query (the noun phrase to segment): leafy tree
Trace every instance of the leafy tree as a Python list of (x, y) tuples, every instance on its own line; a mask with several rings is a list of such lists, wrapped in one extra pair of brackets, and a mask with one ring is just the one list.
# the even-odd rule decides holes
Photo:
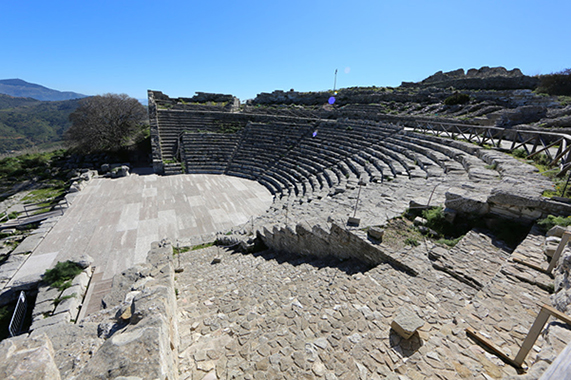
[(78, 107), (69, 117), (72, 125), (65, 134), (66, 140), (72, 145), (85, 152), (117, 150), (126, 144), (140, 129), (140, 125), (147, 114), (145, 108), (135, 99), (125, 94), (105, 94), (82, 99)]

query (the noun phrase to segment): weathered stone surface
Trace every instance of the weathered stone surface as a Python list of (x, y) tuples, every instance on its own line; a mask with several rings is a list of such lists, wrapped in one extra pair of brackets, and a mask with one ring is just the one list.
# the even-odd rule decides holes
[[(128, 320), (127, 326), (105, 322), (98, 327), (98, 334), (108, 338), (82, 370), (78, 378), (85, 379), (100, 379), (103, 368), (106, 377), (113, 378), (120, 376), (139, 376), (143, 378), (175, 378), (177, 337), (176, 308), (174, 289), (174, 269), (172, 263), (172, 247), (169, 242), (153, 243), (147, 258), (147, 263), (131, 269), (119, 275), (113, 285), (118, 288), (113, 297), (119, 299), (119, 303), (132, 298), (132, 304), (126, 308), (117, 308), (118, 314)], [(140, 291), (130, 292), (131, 285), (144, 276), (152, 276), (152, 279), (139, 286)], [(128, 293), (129, 298), (125, 298)]]
[(64, 312), (66, 313), (61, 313), (53, 316), (38, 320), (34, 321), (30, 329), (32, 331), (43, 328), (48, 327), (59, 324), (64, 324), (69, 323), (71, 318), (69, 312)]
[(70, 260), (71, 261), (77, 264), (83, 269), (85, 269), (89, 267), (93, 262), (94, 261), (92, 257), (85, 253), (81, 253), (72, 257)]
[(569, 230), (567, 227), (557, 225), (553, 227), (546, 233), (547, 238), (548, 237), (555, 236), (561, 238), (565, 232)]
[(451, 188), (446, 193), (446, 200), (445, 204), (447, 208), (454, 210), (461, 213), (482, 215), (487, 213), (489, 210), (489, 206), (487, 202), (487, 194), (479, 194), (469, 189)]
[(104, 341), (97, 337), (97, 325), (93, 323), (71, 324), (65, 323), (51, 326), (35, 330), (29, 335), (33, 338), (44, 334), (48, 336), (52, 343), (54, 351), (54, 360), (59, 371), (63, 379), (67, 379), (77, 375)]
[(567, 244), (562, 253), (559, 262), (554, 272), (555, 278), (555, 291), (551, 298), (552, 304), (561, 312), (569, 314), (571, 313), (571, 245)]
[(0, 343), (0, 378), (8, 380), (45, 380), (49, 379), (60, 380), (60, 373), (54, 361), (54, 350), (50, 339), (45, 335), (38, 335), (33, 338), (29, 338), (22, 336), (5, 340)]
[(414, 333), (426, 323), (423, 320), (419, 318), (415, 312), (406, 307), (401, 307), (398, 311), (391, 324), (391, 328), (398, 334), (405, 339), (411, 338)]
[(382, 241), (384, 233), (384, 229), (377, 227), (370, 227), (367, 232), (370, 237), (378, 241)]

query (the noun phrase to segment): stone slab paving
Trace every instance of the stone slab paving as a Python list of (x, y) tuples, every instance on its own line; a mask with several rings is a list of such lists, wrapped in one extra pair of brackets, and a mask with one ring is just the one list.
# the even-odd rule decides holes
[[(184, 272), (176, 275), (179, 294), (179, 318), (181, 379), (202, 379), (209, 371), (215, 371), (218, 379), (271, 379), (314, 378), (337, 379), (380, 379), (390, 375), (412, 355), (432, 333), (446, 323), (452, 323), (453, 314), (465, 305), (476, 292), (473, 288), (435, 270), (413, 277), (384, 264), (371, 269), (357, 262), (344, 262), (278, 255), (268, 252), (258, 255), (243, 255), (213, 248), (183, 254)], [(401, 306), (411, 307), (427, 324), (411, 339), (404, 341), (389, 328), (392, 320)], [(211, 264), (214, 258), (222, 259), (220, 264)]]
[[(540, 287), (504, 273), (509, 266), (515, 265), (488, 235), (472, 231), (456, 251), (449, 251), (445, 258), (453, 265), (454, 253), (458, 262), (455, 277), (432, 266), (428, 253), (438, 248), (431, 244), (405, 249), (397, 255), (414, 257), (423, 271), (414, 277), (385, 264), (370, 268), (356, 261), (344, 261), (277, 254), (268, 251), (253, 255), (235, 253), (216, 247), (183, 253), (181, 261), (185, 271), (177, 275), (180, 346), (179, 354), (181, 379), (376, 379), (399, 375), (412, 379), (499, 379), (517, 375), (516, 370), (485, 350), (465, 334), (465, 327), (473, 327), (514, 357), (538, 312), (540, 304), (549, 302), (549, 293)], [(391, 322), (402, 307), (410, 308), (427, 323), (412, 338), (404, 340), (390, 328)], [(546, 342), (540, 337), (526, 362), (532, 364)], [(458, 280), (458, 276), (478, 278), (480, 285)], [(495, 268), (495, 274), (486, 269), (477, 272), (474, 267), (491, 265)]]
[(247, 222), (250, 217), (264, 212), (272, 203), (272, 196), (263, 186), (255, 182), (235, 177), (210, 175), (183, 175), (164, 177), (153, 175), (133, 175), (119, 179), (96, 178), (90, 181), (83, 191), (76, 196), (71, 207), (41, 242), (13, 278), (12, 283), (20, 278), (40, 275), (55, 262), (66, 260), (83, 253), (92, 256), (98, 273), (102, 273), (101, 280), (106, 280), (137, 263), (144, 262), (152, 242), (167, 238), (174, 242), (181, 238), (212, 233)]

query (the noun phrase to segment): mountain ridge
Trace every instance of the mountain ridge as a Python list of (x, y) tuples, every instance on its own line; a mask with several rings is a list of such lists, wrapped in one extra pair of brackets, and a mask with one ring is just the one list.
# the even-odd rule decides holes
[(0, 80), (0, 94), (3, 94), (15, 97), (26, 98), (32, 98), (41, 101), (58, 101), (76, 99), (87, 97), (89, 96), (71, 91), (61, 91), (48, 88), (38, 84), (27, 82), (21, 79), (14, 78), (12, 79), (4, 79)]

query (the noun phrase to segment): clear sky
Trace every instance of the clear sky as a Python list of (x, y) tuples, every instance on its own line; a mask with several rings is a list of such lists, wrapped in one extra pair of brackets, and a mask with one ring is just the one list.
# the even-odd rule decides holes
[(146, 89), (159, 90), (170, 96), (192, 96), (196, 91), (230, 93), (242, 99), (254, 98), (257, 93), (277, 90), (319, 91), (333, 88), (334, 70), (339, 69), (336, 87), (363, 86), (397, 86), (403, 81), (419, 81), (439, 70), (445, 71), (493, 66), (518, 67), (527, 75), (549, 73), (571, 67), (571, 1), (491, 0), (468, 1), (412, 0), (356, 0), (220, 1), (76, 0), (0, 0), (0, 79), (18, 78), (62, 91), (73, 91), (85, 94), (126, 93), (136, 98), (146, 98)]

